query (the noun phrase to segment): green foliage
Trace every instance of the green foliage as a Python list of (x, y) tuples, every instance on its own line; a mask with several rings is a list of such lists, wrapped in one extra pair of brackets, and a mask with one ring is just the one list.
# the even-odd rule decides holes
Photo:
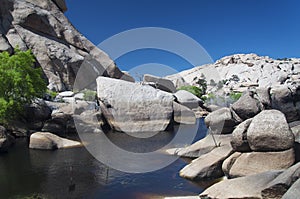
[(196, 82), (196, 83), (200, 89), (201, 92), (200, 93), (201, 96), (206, 94), (207, 88), (207, 81), (204, 79), (198, 79)]
[(183, 86), (178, 89), (179, 90), (185, 90), (195, 95), (200, 98), (202, 97), (201, 93), (202, 95), (201, 89), (196, 86)]
[(19, 49), (15, 49), (15, 53), (11, 55), (7, 52), (0, 53), (0, 115), (0, 123), (5, 123), (12, 119), (16, 116), (22, 113), (25, 104), (31, 103), (36, 97), (43, 97), (46, 90), (46, 83), (42, 77), (42, 70), (39, 68), (33, 68), (35, 60), (33, 55), (30, 50), (26, 51), (20, 51)]
[(55, 99), (58, 94), (59, 93), (48, 89), (46, 90), (46, 94), (50, 96), (51, 100)]
[(85, 90), (83, 91), (84, 95), (83, 99), (86, 101), (95, 101), (96, 98), (97, 100), (97, 92), (92, 90)]
[(239, 99), (242, 95), (242, 93), (236, 92), (231, 92), (229, 95), (232, 100), (235, 101), (239, 100)]
[(214, 93), (211, 93), (207, 94), (207, 99), (204, 101), (208, 104), (210, 104), (217, 105), (223, 107), (228, 107), (232, 104), (236, 102), (242, 95), (242, 93), (236, 92), (231, 92), (230, 94), (224, 95), (218, 95)]

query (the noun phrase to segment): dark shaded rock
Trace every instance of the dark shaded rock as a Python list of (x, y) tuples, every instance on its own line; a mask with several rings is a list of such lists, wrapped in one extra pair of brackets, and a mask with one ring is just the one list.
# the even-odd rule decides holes
[(271, 88), (256, 88), (256, 96), (255, 96), (258, 100), (263, 106), (263, 109), (271, 109), (272, 105), (271, 96), (270, 94)]
[(6, 152), (10, 146), (14, 143), (14, 138), (8, 134), (6, 128), (2, 126), (0, 126), (0, 152)]
[(53, 0), (55, 4), (59, 7), (61, 11), (66, 12), (67, 11), (67, 7), (65, 1), (66, 0)]
[(300, 121), (294, 121), (296, 122), (289, 123), (289, 127), (291, 128), (292, 133), (293, 133), (295, 138), (295, 142), (300, 143)]
[(300, 119), (298, 112), (299, 111), (296, 106), (295, 102), (297, 101), (296, 98), (296, 93), (293, 93), (291, 89), (287, 86), (281, 86), (279, 87), (273, 88), (271, 92), (272, 94), (272, 108), (280, 111), (285, 114), (287, 121), (290, 122), (296, 121)]
[(176, 89), (172, 81), (171, 80), (159, 77), (147, 74), (145, 74), (143, 78), (143, 81), (146, 82), (151, 82), (155, 84), (155, 88), (159, 89), (164, 91), (173, 93), (176, 92)]
[(30, 123), (34, 123), (38, 122), (45, 121), (51, 118), (51, 115), (52, 111), (50, 107), (42, 100), (36, 100), (36, 101), (29, 105), (25, 107), (25, 114), (26, 120)]
[(232, 134), (232, 139), (231, 144), (234, 150), (240, 152), (247, 152), (251, 151), (250, 147), (247, 140), (247, 132), (248, 128), (250, 125), (252, 121), (252, 119), (247, 119), (236, 127)]
[(291, 167), (286, 170), (272, 181), (270, 182), (264, 190), (262, 190), (262, 196), (265, 198), (281, 198), (286, 192), (293, 184), (295, 182), (300, 178), (300, 163), (297, 164)]
[(248, 91), (248, 92), (243, 95), (242, 96), (239, 100), (232, 105), (232, 108), (239, 117), (244, 120), (248, 119), (253, 117), (261, 111), (261, 109), (260, 102), (256, 99), (254, 98), (254, 94)]
[(209, 114), (205, 119), (205, 123), (208, 128), (210, 128), (213, 133), (218, 134), (224, 134), (233, 133), (231, 132), (235, 129), (233, 128), (239, 123), (233, 117), (231, 110), (228, 108), (221, 108)]

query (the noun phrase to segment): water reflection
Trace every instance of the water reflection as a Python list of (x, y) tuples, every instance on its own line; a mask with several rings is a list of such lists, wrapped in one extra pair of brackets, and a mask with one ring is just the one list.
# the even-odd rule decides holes
[[(98, 198), (102, 199), (123, 198), (129, 199), (158, 198), (164, 196), (195, 195), (201, 192), (202, 188), (195, 184), (179, 177), (178, 171), (186, 165), (184, 161), (180, 159), (175, 162), (171, 165), (158, 171), (148, 173), (136, 174), (130, 174), (121, 172), (111, 169), (99, 162), (89, 154), (85, 148), (80, 148), (52, 151), (29, 150), (27, 146), (29, 142), (25, 139), (16, 143), (16, 145), (9, 153), (0, 155), (0, 188), (1, 198), (16, 198), (25, 196), (29, 196), (35, 193), (46, 195), (49, 198)], [(163, 138), (172, 138), (172, 134), (161, 135), (148, 143), (141, 143), (136, 148), (136, 140), (132, 140), (117, 133), (114, 133), (106, 135), (115, 143), (124, 148), (141, 152), (149, 151), (148, 145), (158, 147), (166, 142)], [(200, 127), (197, 140), (206, 133), (206, 130)]]

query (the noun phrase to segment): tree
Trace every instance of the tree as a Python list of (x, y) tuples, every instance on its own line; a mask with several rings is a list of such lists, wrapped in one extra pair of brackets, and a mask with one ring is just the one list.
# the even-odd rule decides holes
[(23, 110), (25, 105), (31, 103), (34, 99), (38, 97), (42, 97), (46, 91), (46, 83), (42, 77), (42, 70), (39, 68), (34, 68), (35, 59), (33, 55), (30, 50), (24, 51), (20, 51), (19, 49), (15, 49), (15, 53), (11, 55), (7, 52), (0, 53), (0, 119), (0, 123), (4, 124), (8, 122), (12, 119), (21, 114)]

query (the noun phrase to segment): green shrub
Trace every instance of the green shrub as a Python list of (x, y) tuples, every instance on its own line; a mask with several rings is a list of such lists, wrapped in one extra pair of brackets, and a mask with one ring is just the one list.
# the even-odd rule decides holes
[(42, 72), (41, 68), (34, 68), (35, 59), (33, 55), (30, 50), (24, 51), (20, 51), (19, 49), (15, 49), (15, 53), (11, 55), (7, 52), (0, 53), (0, 115), (0, 123), (4, 124), (8, 122), (12, 119), (21, 114), (24, 109), (24, 105), (31, 103), (36, 97), (43, 97), (46, 90), (46, 83), (42, 77)]
[(239, 99), (242, 95), (242, 93), (236, 92), (231, 92), (229, 95), (232, 100), (235, 101), (239, 100)]
[(58, 94), (59, 93), (48, 89), (46, 90), (46, 94), (50, 96), (51, 100), (55, 99)]
[(200, 98), (201, 97), (202, 97), (200, 88), (199, 88), (195, 86), (183, 86), (178, 89), (179, 90), (184, 90), (189, 92), (195, 95)]
[(84, 94), (83, 99), (86, 101), (95, 101), (97, 98), (97, 92), (96, 91), (88, 90), (84, 90), (83, 92)]

